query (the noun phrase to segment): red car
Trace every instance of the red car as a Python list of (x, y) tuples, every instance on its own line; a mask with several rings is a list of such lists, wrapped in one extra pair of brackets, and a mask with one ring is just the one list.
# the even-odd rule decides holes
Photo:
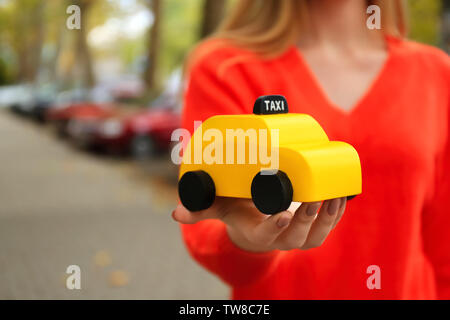
[(62, 137), (66, 136), (67, 134), (68, 125), (71, 119), (78, 118), (92, 118), (105, 117), (114, 115), (117, 111), (115, 107), (112, 104), (104, 103), (80, 102), (66, 105), (49, 109), (46, 114), (46, 119), (56, 125), (58, 135)]
[(82, 115), (78, 116), (72, 120), (68, 127), (69, 134), (77, 143), (87, 147), (95, 147), (104, 149), (108, 151), (131, 153), (135, 157), (140, 158), (144, 158), (152, 156), (159, 151), (169, 150), (171, 143), (171, 135), (174, 130), (180, 127), (181, 120), (179, 112), (169, 107), (160, 107), (131, 113), (111, 116), (105, 115), (92, 116)]

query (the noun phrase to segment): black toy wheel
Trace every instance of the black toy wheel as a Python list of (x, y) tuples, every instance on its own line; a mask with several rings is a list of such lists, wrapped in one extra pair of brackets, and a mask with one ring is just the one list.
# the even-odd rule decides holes
[(214, 182), (208, 173), (201, 171), (190, 171), (183, 174), (178, 184), (178, 191), (181, 202), (189, 211), (198, 211), (208, 209), (214, 202), (216, 191)]
[(288, 209), (292, 201), (293, 193), (292, 185), (287, 175), (281, 171), (277, 171), (277, 174), (263, 174), (260, 172), (255, 176), (252, 182), (251, 189), (252, 200), (259, 211), (265, 214), (275, 214)]

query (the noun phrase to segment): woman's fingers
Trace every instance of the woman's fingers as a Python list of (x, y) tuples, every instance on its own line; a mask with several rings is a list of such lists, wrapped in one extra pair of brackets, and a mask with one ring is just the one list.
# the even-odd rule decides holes
[(332, 229), (336, 228), (335, 227), (339, 222), (343, 215), (345, 211), (347, 202), (347, 198), (345, 197), (343, 198), (341, 198), (341, 202), (337, 217), (334, 223), (333, 224)]
[(259, 211), (249, 199), (248, 201), (238, 202), (222, 219), (222, 221), (232, 228), (241, 233), (249, 242), (259, 246), (267, 246), (271, 245), (281, 232), (287, 228), (292, 218), (292, 213), (288, 211), (284, 211), (274, 215), (268, 216), (260, 213)]
[(206, 219), (207, 219), (214, 214), (211, 211), (207, 210), (196, 212), (192, 212), (187, 209), (181, 204), (180, 203), (172, 213), (172, 218), (176, 221), (183, 224), (193, 224)]
[(236, 245), (242, 249), (253, 252), (265, 252), (279, 248), (274, 245), (274, 242), (277, 238), (288, 226), (292, 218), (293, 214), (288, 211), (284, 211), (272, 216), (265, 216), (258, 212), (258, 218), (264, 217), (258, 221), (255, 219), (244, 219), (236, 215), (229, 215), (227, 219), (231, 217), (231, 219), (237, 219), (231, 224), (239, 225), (239, 227), (232, 227), (227, 223), (228, 234), (230, 238)]
[(287, 250), (299, 248), (303, 250), (318, 247), (323, 243), (330, 232), (337, 224), (343, 215), (346, 207), (346, 198), (341, 198), (324, 201), (321, 206), (321, 202), (303, 203), (294, 214), (287, 210), (271, 216), (262, 215), (249, 199), (235, 199), (218, 197), (211, 208), (196, 212), (191, 212), (180, 204), (172, 213), (174, 220), (184, 224), (193, 224), (206, 219), (220, 219), (232, 230), (233, 238), (238, 239), (240, 244), (250, 250), (261, 251), (273, 249)]
[(297, 209), (293, 218), (288, 228), (280, 235), (276, 241), (276, 246), (283, 250), (288, 250), (297, 248), (301, 248), (306, 240), (310, 229), (320, 207), (321, 202), (315, 202), (311, 203), (304, 203)]
[(181, 204), (178, 205), (172, 214), (173, 219), (178, 222), (184, 224), (194, 224), (200, 221), (208, 219), (220, 219), (226, 213), (221, 209), (226, 208), (226, 199), (220, 198), (216, 198), (214, 203), (212, 207), (205, 210), (200, 211), (192, 212), (187, 209)]
[(180, 223), (187, 224), (194, 224), (200, 221), (208, 219), (218, 219), (223, 220), (226, 215), (230, 212), (236, 209), (232, 208), (238, 208), (250, 201), (245, 199), (240, 199), (221, 197), (216, 197), (215, 201), (211, 207), (205, 210), (200, 211), (192, 212), (187, 209), (180, 203), (172, 213), (172, 216), (174, 220)]
[(291, 222), (293, 218), (293, 214), (288, 211), (284, 211), (277, 214), (268, 217), (263, 220), (255, 226), (247, 229), (248, 239), (255, 244), (260, 245), (268, 246), (272, 245), (279, 235), (288, 227)]
[(247, 248), (252, 251), (267, 251), (280, 234), (290, 225), (293, 215), (290, 211), (284, 211), (271, 216), (267, 216), (260, 213), (250, 200), (234, 199), (231, 202), (226, 199), (218, 198), (211, 208), (203, 211), (191, 212), (182, 205), (178, 205), (172, 215), (174, 220), (184, 224), (193, 224), (206, 219), (220, 219), (231, 228), (233, 238), (239, 242), (241, 246)]
[(338, 198), (336, 199), (328, 200), (324, 202), (319, 213), (317, 217), (312, 225), (307, 238), (301, 249), (305, 250), (308, 249), (317, 247), (321, 245), (325, 240), (328, 235), (332, 229), (335, 222), (338, 216), (339, 211), (341, 207), (342, 198)]

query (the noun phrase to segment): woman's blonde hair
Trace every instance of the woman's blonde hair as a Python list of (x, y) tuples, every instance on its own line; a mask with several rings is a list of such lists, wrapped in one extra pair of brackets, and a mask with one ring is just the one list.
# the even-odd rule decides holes
[[(225, 19), (213, 37), (229, 40), (234, 44), (265, 56), (274, 56), (283, 52), (297, 41), (300, 33), (303, 27), (307, 26), (308, 12), (307, 0), (237, 0), (231, 12)], [(381, 10), (382, 29), (384, 33), (399, 37), (405, 37), (407, 26), (404, 0), (366, 0), (368, 5), (378, 5)]]

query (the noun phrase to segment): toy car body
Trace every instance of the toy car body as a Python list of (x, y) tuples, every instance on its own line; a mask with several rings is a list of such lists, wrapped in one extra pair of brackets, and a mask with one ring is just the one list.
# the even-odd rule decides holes
[[(273, 214), (287, 209), (292, 202), (311, 202), (360, 194), (362, 182), (359, 155), (352, 146), (344, 142), (330, 141), (318, 122), (307, 114), (287, 114), (287, 104), (283, 96), (265, 96), (258, 99), (254, 109), (271, 107), (266, 101), (282, 101), (286, 108), (279, 113), (276, 105), (272, 105), (271, 114), (235, 115), (214, 116), (208, 119), (195, 132), (184, 151), (183, 161), (180, 167), (179, 193), (182, 204), (192, 211), (204, 210), (211, 205), (215, 196), (246, 198), (252, 199), (259, 210), (267, 214)], [(195, 151), (195, 144), (203, 140), (198, 136), (209, 129), (219, 130), (223, 137), (227, 137), (227, 130), (243, 130), (244, 132), (266, 130), (268, 137), (265, 142), (258, 138), (257, 142), (273, 152), (278, 150), (278, 168), (269, 168), (259, 160), (254, 163), (227, 163), (217, 164), (196, 163), (189, 158)], [(233, 141), (225, 141), (224, 153), (227, 145), (236, 151), (238, 144), (244, 142), (233, 139)], [(245, 138), (245, 151), (255, 147), (249, 139)], [(279, 141), (277, 146), (273, 141), (274, 129), (278, 130)], [(203, 142), (202, 155), (208, 145)], [(234, 161), (237, 155), (235, 151)]]

